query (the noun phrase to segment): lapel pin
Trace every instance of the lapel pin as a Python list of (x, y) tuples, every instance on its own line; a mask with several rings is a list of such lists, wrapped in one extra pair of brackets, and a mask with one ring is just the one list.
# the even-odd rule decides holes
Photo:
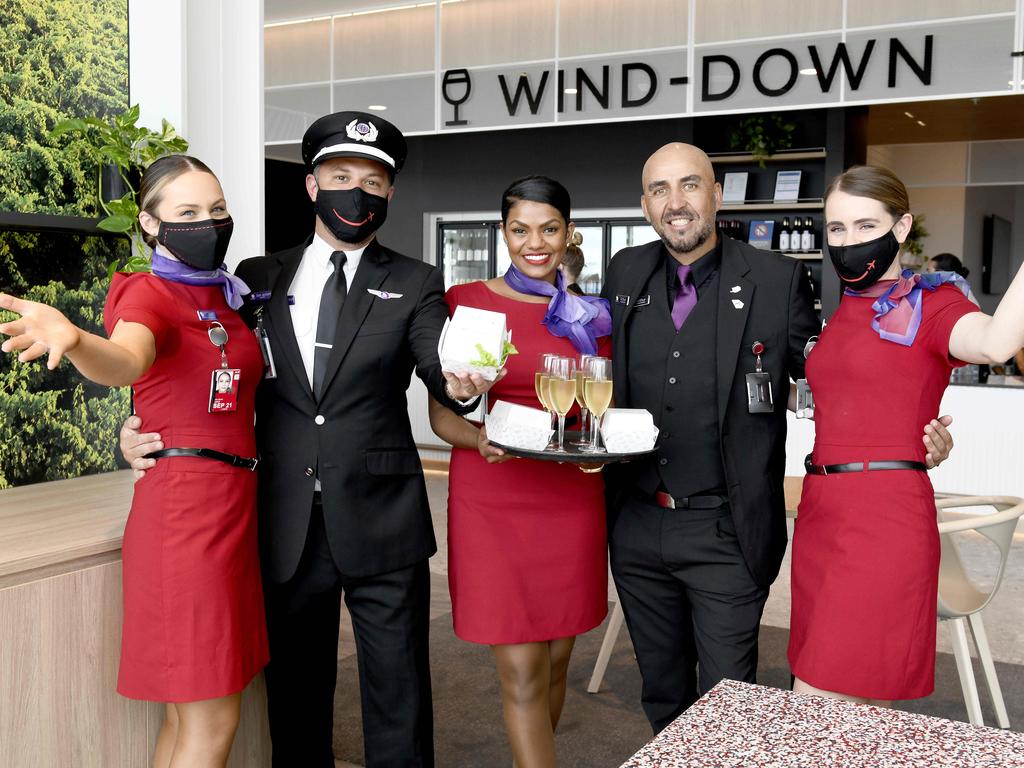
[(734, 293), (733, 294), (741, 292), (741, 286), (735, 285), (737, 286), (733, 286), (730, 290), (730, 293)]
[(744, 306), (744, 302), (738, 299), (734, 299), (733, 298), (732, 303), (735, 309), (742, 309)]
[(402, 298), (404, 294), (394, 293), (372, 289), (367, 289), (368, 293), (384, 300)]

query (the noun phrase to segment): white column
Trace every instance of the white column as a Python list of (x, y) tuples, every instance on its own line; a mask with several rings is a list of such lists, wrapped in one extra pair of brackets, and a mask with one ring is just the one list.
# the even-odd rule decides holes
[(164, 116), (191, 142), (189, 152), (205, 162), (219, 176), (236, 226), (227, 259), (230, 267), (251, 256), (264, 254), (263, 8), (263, 0), (165, 0), (161, 4), (130, 0), (131, 99), (142, 106), (140, 124), (157, 129)]

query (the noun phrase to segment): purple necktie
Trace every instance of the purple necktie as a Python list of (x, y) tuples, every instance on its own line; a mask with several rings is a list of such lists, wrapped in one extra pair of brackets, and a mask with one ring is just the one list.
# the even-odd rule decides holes
[(695, 287), (691, 279), (691, 267), (687, 265), (681, 265), (676, 269), (680, 285), (672, 307), (671, 314), (673, 322), (677, 331), (681, 328), (687, 317), (696, 304), (698, 299)]

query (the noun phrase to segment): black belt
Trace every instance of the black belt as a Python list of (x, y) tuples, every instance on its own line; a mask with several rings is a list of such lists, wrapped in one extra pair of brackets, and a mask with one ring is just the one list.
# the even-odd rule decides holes
[(146, 454), (143, 458), (158, 459), (168, 457), (195, 457), (215, 460), (252, 471), (256, 469), (259, 460), (255, 458), (246, 458), (206, 448), (168, 448)]
[(722, 496), (714, 495), (683, 497), (673, 497), (664, 491), (660, 491), (651, 496), (645, 498), (658, 506), (669, 509), (716, 509), (728, 505), (728, 499)]
[(892, 460), (859, 462), (825, 465), (817, 465), (812, 463), (812, 456), (810, 453), (805, 459), (804, 466), (807, 473), (822, 476), (833, 474), (844, 473), (883, 470), (912, 470), (927, 471), (928, 467), (924, 463), (916, 461)]

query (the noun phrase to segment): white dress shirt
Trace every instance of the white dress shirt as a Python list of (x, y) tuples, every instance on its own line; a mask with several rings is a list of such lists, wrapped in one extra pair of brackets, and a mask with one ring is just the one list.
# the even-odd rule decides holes
[[(315, 344), (321, 297), (325, 284), (335, 270), (330, 258), (335, 249), (318, 235), (314, 235), (312, 242), (304, 252), (289, 288), (289, 295), (295, 298), (290, 306), (291, 316), (297, 342), (309, 383), (312, 389)], [(346, 251), (347, 259), (343, 269), (347, 285), (351, 288), (364, 248)]]
[[(313, 385), (313, 372), (317, 325), (322, 294), (325, 283), (335, 270), (330, 258), (335, 249), (315, 233), (311, 244), (305, 249), (289, 289), (289, 294), (294, 300), (290, 305), (291, 317), (300, 353), (311, 390)], [(347, 285), (350, 290), (363, 252), (365, 248), (346, 251), (347, 258), (343, 270)], [(318, 477), (315, 482), (315, 490), (322, 490)]]

